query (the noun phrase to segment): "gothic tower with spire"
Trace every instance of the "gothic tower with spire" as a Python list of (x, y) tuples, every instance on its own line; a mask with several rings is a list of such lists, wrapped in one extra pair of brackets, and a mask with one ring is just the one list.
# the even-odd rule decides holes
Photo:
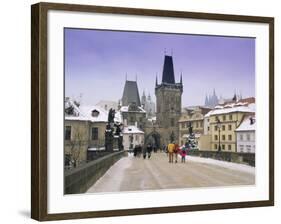
[(162, 137), (165, 139), (161, 139), (167, 143), (170, 139), (170, 135), (174, 135), (174, 140), (177, 141), (178, 139), (178, 121), (181, 115), (181, 99), (183, 91), (182, 75), (180, 79), (180, 82), (176, 83), (175, 80), (174, 69), (173, 64), (173, 60), (172, 56), (165, 55), (164, 62), (162, 77), (162, 83), (158, 84), (157, 78), (156, 81), (155, 91), (156, 99), (156, 121), (159, 127), (160, 128), (165, 128), (167, 135)]

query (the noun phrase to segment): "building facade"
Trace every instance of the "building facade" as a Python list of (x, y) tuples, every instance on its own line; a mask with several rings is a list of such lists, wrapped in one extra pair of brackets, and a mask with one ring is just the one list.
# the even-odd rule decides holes
[(104, 148), (105, 142), (105, 132), (107, 121), (107, 112), (103, 109), (97, 106), (88, 107), (78, 106), (74, 103), (71, 99), (67, 98), (65, 104), (65, 133), (64, 144), (65, 166), (68, 167), (75, 167), (87, 162), (87, 156), (88, 150), (94, 148), (97, 150)]
[(219, 151), (219, 147), (222, 151), (237, 152), (236, 139), (237, 139), (236, 132), (237, 127), (239, 126), (245, 117), (255, 112), (251, 108), (244, 106), (235, 106), (233, 107), (225, 108), (213, 110), (209, 112), (206, 116), (207, 119), (209, 119), (209, 128), (211, 136), (211, 150), (215, 151)]
[(237, 152), (242, 153), (255, 153), (255, 128), (256, 130), (255, 117), (253, 116), (247, 116), (249, 117), (245, 117), (245, 118), (238, 128), (236, 129), (237, 143)]
[(125, 150), (130, 150), (134, 149), (134, 147), (139, 145), (143, 146), (144, 144), (144, 132), (140, 130), (140, 129), (135, 126), (125, 126), (123, 130), (123, 145)]
[(122, 105), (120, 109), (120, 110), (122, 117), (122, 122), (126, 128), (126, 126), (135, 126), (140, 129), (143, 130), (146, 122), (146, 114), (147, 112), (143, 109), (139, 96), (138, 86), (137, 81), (130, 81), (126, 80), (126, 81), (123, 92), (122, 101)]

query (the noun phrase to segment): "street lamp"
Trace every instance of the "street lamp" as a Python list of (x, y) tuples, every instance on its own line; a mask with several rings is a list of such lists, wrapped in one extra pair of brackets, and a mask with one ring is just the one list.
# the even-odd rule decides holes
[(218, 152), (222, 151), (221, 150), (220, 137), (220, 136), (221, 122), (218, 117), (219, 116), (216, 116), (217, 126), (219, 132), (219, 136), (218, 139), (219, 137), (219, 141)]

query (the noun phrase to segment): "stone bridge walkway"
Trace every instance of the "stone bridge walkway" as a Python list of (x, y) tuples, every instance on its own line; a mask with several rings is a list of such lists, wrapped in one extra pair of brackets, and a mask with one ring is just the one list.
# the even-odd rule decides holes
[(165, 189), (201, 187), (231, 186), (236, 185), (250, 185), (255, 184), (255, 175), (252, 173), (228, 168), (217, 165), (203, 163), (191, 160), (188, 156), (185, 163), (168, 163), (168, 158), (166, 154), (157, 152), (159, 153), (153, 153), (151, 159), (136, 158), (130, 155), (121, 159), (112, 166), (93, 186), (88, 189), (87, 193), (105, 192), (128, 191), (146, 190)]

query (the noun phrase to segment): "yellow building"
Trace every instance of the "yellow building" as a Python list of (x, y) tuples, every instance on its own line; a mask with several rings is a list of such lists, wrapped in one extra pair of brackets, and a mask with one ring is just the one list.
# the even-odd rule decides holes
[(208, 126), (206, 128), (208, 129), (211, 136), (211, 142), (210, 146), (211, 146), (210, 150), (214, 151), (218, 151), (220, 147), (221, 151), (237, 152), (236, 138), (236, 134), (235, 130), (240, 124), (243, 121), (244, 117), (254, 113), (253, 109), (247, 106), (227, 106), (225, 107), (219, 108), (211, 111), (207, 114), (206, 114), (205, 118), (207, 121)]
[(179, 121), (179, 144), (182, 145), (185, 143), (186, 139), (189, 134), (189, 125), (191, 124), (194, 133), (197, 138), (204, 132), (204, 115), (210, 111), (210, 110), (211, 109), (203, 107), (197, 106), (196, 107), (188, 108), (184, 108), (180, 118)]

